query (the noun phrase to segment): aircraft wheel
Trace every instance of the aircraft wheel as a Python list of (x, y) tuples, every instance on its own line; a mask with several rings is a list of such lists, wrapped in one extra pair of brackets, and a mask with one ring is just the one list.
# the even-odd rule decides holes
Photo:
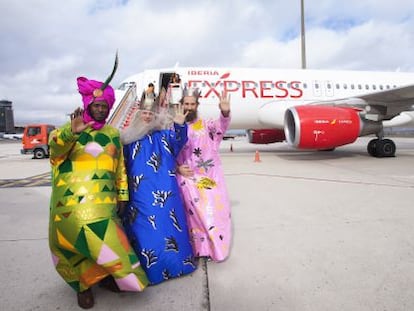
[(367, 150), (369, 154), (370, 155), (374, 157), (378, 156), (377, 155), (377, 151), (376, 147), (379, 140), (380, 139), (372, 139), (368, 144), (367, 146)]
[(382, 139), (384, 140), (379, 140), (376, 145), (376, 149), (377, 157), (394, 157), (395, 155), (396, 148), (395, 144), (392, 140), (388, 139)]

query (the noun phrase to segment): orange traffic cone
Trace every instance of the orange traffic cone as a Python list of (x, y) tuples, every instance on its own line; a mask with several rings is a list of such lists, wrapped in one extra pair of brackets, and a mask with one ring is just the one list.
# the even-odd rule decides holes
[(254, 162), (261, 162), (260, 157), (259, 151), (257, 150), (256, 149)]

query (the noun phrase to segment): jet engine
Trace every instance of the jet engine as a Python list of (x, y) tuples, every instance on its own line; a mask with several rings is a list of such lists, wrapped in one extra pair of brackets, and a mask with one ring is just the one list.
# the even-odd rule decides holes
[(315, 105), (307, 105), (305, 106), (296, 106), (288, 108), (285, 113), (284, 122), (284, 130), (287, 142), (297, 148), (304, 149), (324, 149), (328, 150), (336, 147), (354, 142), (360, 135), (362, 126), (360, 117), (357, 110), (352, 108)]
[(266, 144), (278, 142), (281, 142), (285, 140), (285, 134), (283, 130), (279, 129), (248, 129), (247, 132), (248, 141), (251, 143), (256, 144)]

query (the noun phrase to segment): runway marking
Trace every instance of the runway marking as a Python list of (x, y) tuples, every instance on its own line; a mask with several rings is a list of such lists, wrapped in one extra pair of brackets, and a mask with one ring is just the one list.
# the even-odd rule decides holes
[(45, 186), (50, 186), (51, 184), (51, 172), (41, 174), (22, 179), (6, 179), (0, 180), (0, 188), (26, 187)]
[(414, 185), (400, 185), (384, 183), (367, 182), (361, 181), (355, 181), (341, 180), (322, 178), (307, 177), (297, 176), (291, 176), (274, 174), (254, 173), (226, 173), (225, 176), (256, 176), (265, 177), (280, 178), (289, 179), (304, 180), (320, 182), (342, 183), (343, 184), (358, 184), (362, 185), (381, 186), (399, 188), (414, 188)]

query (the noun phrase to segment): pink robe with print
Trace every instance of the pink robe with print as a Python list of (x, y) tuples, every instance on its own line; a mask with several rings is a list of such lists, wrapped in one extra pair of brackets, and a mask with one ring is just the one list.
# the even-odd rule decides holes
[(196, 257), (209, 257), (214, 261), (221, 261), (227, 258), (229, 254), (231, 239), (231, 217), (230, 204), (219, 154), (219, 146), (230, 123), (230, 117), (225, 118), (220, 113), (220, 118), (216, 120), (208, 120), (198, 119), (194, 122), (188, 124), (188, 140), (178, 157), (178, 164), (188, 164), (194, 172), (194, 176), (189, 179), (177, 174), (177, 176), (185, 204), (190, 236), (194, 252)]

